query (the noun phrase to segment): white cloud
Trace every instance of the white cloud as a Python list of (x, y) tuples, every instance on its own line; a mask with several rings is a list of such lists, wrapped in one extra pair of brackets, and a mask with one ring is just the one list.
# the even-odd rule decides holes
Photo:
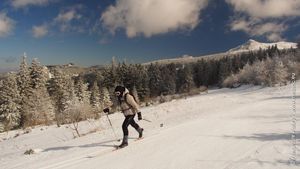
[(4, 37), (9, 35), (9, 33), (10, 35), (15, 26), (15, 21), (7, 16), (6, 13), (0, 12), (0, 37)]
[(54, 23), (60, 26), (60, 31), (64, 32), (71, 29), (78, 29), (78, 31), (81, 30), (80, 28), (76, 27), (76, 28), (71, 26), (72, 21), (79, 20), (82, 18), (82, 15), (78, 13), (80, 12), (78, 11), (80, 8), (79, 6), (75, 6), (77, 7), (69, 8), (68, 10), (60, 12), (56, 18), (54, 19)]
[(234, 31), (243, 31), (252, 36), (264, 36), (270, 41), (277, 41), (285, 39), (283, 38), (282, 37), (282, 33), (287, 30), (287, 28), (289, 27), (282, 23), (270, 22), (263, 22), (263, 23), (259, 20), (249, 19), (243, 18), (239, 18), (234, 20), (230, 23), (231, 30)]
[(227, 3), (231, 4), (234, 8), (235, 11), (239, 12), (243, 12), (253, 17), (260, 18), (276, 18), (294, 16), (300, 16), (300, 1), (298, 0), (226, 0)]
[(53, 19), (47, 22), (47, 24), (36, 25), (32, 27), (31, 32), (33, 37), (38, 38), (44, 37), (45, 36), (49, 34), (49, 31), (54, 32), (57, 30), (64, 33), (69, 32), (84, 33), (88, 31), (88, 22), (87, 24), (88, 18), (84, 16), (84, 6), (82, 5), (74, 5), (72, 6), (63, 8)]
[(272, 33), (268, 35), (267, 34), (267, 39), (270, 41), (282, 41), (286, 39), (282, 38), (282, 36), (280, 34), (276, 33)]
[(11, 0), (11, 6), (13, 6), (15, 8), (21, 8), (29, 6), (43, 6), (49, 4), (49, 3), (55, 1), (53, 0)]
[(60, 22), (69, 22), (73, 20), (74, 19), (80, 19), (81, 17), (81, 15), (77, 14), (75, 10), (76, 9), (72, 9), (72, 10), (60, 13), (55, 19), (55, 21)]
[(292, 19), (300, 16), (300, 0), (239, 0), (226, 0), (226, 2), (232, 6), (235, 12), (235, 16), (233, 20), (231, 20), (230, 27), (231, 31), (243, 31), (252, 36), (263, 36), (270, 41), (276, 41), (283, 40), (282, 34), (292, 25), (287, 25), (285, 21), (288, 19)]
[(128, 37), (134, 37), (139, 35), (143, 35), (147, 37), (150, 37), (154, 35), (159, 34), (165, 33), (182, 29), (192, 30), (199, 24), (200, 20), (200, 14), (201, 10), (205, 8), (208, 4), (208, 0), (117, 0), (116, 4), (108, 7), (105, 12), (102, 13), (101, 20), (105, 28), (106, 28), (113, 34), (119, 29), (125, 29), (126, 33)]
[(32, 31), (33, 37), (38, 38), (40, 38), (46, 36), (48, 33), (48, 26), (46, 25), (41, 25), (39, 26), (34, 26), (32, 27)]

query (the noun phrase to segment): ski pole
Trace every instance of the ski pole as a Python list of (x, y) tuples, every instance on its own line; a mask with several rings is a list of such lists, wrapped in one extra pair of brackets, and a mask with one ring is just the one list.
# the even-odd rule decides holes
[(118, 139), (114, 129), (112, 125), (111, 121), (108, 115), (108, 113), (105, 113), (108, 120), (110, 124), (112, 130), (114, 134), (116, 140), (119, 141), (121, 140), (119, 139)]
[(142, 120), (146, 121), (150, 123), (153, 122), (147, 119), (143, 118)]

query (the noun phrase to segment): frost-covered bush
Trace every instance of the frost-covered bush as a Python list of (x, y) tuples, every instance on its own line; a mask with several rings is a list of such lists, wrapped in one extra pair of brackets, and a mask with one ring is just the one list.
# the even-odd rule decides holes
[(75, 97), (73, 99), (67, 102), (67, 106), (63, 114), (64, 114), (64, 122), (66, 123), (70, 123), (71, 125), (70, 127), (75, 131), (78, 137), (80, 137), (80, 134), (78, 129), (80, 121), (85, 120), (89, 118), (93, 118), (94, 116), (92, 108), (90, 105), (84, 102), (80, 101)]
[(272, 59), (268, 57), (266, 60), (260, 61), (258, 60), (251, 65), (247, 63), (237, 74), (233, 74), (225, 79), (222, 83), (223, 87), (233, 87), (236, 83), (251, 84), (258, 85), (273, 86), (277, 84), (281, 85), (285, 85), (288, 81), (289, 72), (291, 71), (295, 71), (296, 67), (296, 63), (291, 61), (285, 61), (284, 63), (284, 59), (277, 57), (276, 57)]
[(282, 59), (276, 57), (273, 59), (267, 58), (264, 62), (263, 67), (260, 71), (259, 73), (260, 79), (263, 85), (272, 86), (277, 85), (275, 84), (283, 85), (287, 83), (288, 71), (287, 66), (283, 64)]
[(223, 87), (227, 87), (231, 88), (235, 85), (233, 84), (236, 84), (238, 83), (238, 79), (237, 75), (233, 74), (232, 74), (226, 78), (223, 82), (222, 85)]

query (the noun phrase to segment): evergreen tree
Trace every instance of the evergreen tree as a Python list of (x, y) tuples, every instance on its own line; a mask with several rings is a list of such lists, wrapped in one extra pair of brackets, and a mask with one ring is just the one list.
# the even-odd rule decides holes
[(86, 104), (89, 103), (90, 93), (88, 90), (88, 84), (83, 81), (82, 77), (79, 76), (77, 79), (75, 86), (75, 92), (76, 96), (79, 100), (80, 101), (86, 103)]
[(205, 71), (206, 73), (204, 59), (201, 59), (201, 60), (197, 62), (194, 66), (193, 76), (194, 78), (195, 85), (198, 87), (205, 85), (206, 85), (205, 80)]
[(100, 113), (103, 108), (103, 106), (100, 101), (101, 94), (98, 86), (98, 83), (95, 81), (92, 86), (91, 91), (90, 103), (91, 103), (93, 110), (96, 114)]
[(161, 74), (158, 64), (151, 64), (148, 69), (149, 82), (150, 96), (153, 97), (157, 96), (161, 94), (160, 88), (160, 84), (162, 81)]
[(132, 92), (131, 92), (135, 100), (138, 104), (140, 104), (140, 100), (135, 86), (134, 85)]
[(208, 64), (208, 75), (207, 73), (208, 85), (206, 86), (210, 85), (214, 85), (219, 83), (220, 82), (218, 76), (219, 78), (220, 68), (220, 61), (211, 60)]
[(104, 107), (110, 107), (112, 104), (112, 100), (111, 100), (109, 92), (107, 88), (106, 87), (102, 87), (101, 90), (102, 96), (101, 94), (100, 100)]
[(163, 66), (162, 66), (160, 71), (161, 73), (161, 75), (160, 75), (162, 79), (160, 83), (160, 89), (163, 95), (175, 94), (176, 92), (176, 68), (175, 64), (171, 64)]
[(272, 72), (274, 75), (274, 84), (277, 84), (282, 85), (287, 83), (288, 75), (288, 68), (284, 65), (282, 61), (279, 57), (275, 57), (273, 61), (275, 65), (274, 70), (274, 72)]
[(183, 67), (182, 68), (178, 70), (177, 79), (177, 88), (178, 92), (182, 93), (186, 92), (190, 92), (191, 90), (194, 86), (193, 76), (192, 74), (191, 65), (183, 65)]
[(30, 69), (30, 85), (31, 87), (28, 93), (28, 98), (25, 102), (24, 108), (26, 111), (25, 117), (25, 121), (24, 125), (27, 126), (35, 125), (40, 124), (49, 124), (53, 121), (54, 117), (54, 108), (51, 101), (49, 94), (47, 90), (48, 75), (46, 69), (36, 60), (38, 59), (33, 59)]
[(132, 65), (128, 65), (124, 63), (121, 65), (120, 65), (119, 69), (118, 74), (121, 80), (121, 85), (123, 85), (130, 90), (134, 87), (133, 86), (137, 83), (137, 70), (136, 70), (134, 65), (130, 64)]
[(102, 84), (108, 88), (112, 88), (118, 84), (119, 84), (121, 80), (120, 81), (121, 76), (118, 74), (118, 70), (120, 66), (120, 64), (117, 68), (117, 62), (115, 58), (114, 56), (112, 59), (112, 65), (104, 69), (103, 74), (104, 78), (102, 80)]
[[(231, 74), (232, 74), (231, 60), (227, 57), (223, 58), (223, 59), (219, 61), (220, 65), (219, 72), (219, 78), (218, 78), (220, 81), (221, 82)], [(215, 69), (214, 67), (213, 69)]]
[(0, 88), (0, 125), (2, 129), (1, 128), (0, 131), (6, 131), (19, 127), (21, 115), (19, 109), (20, 111), (19, 104), (20, 100), (20, 96), (18, 91), (16, 78), (14, 74), (9, 74), (7, 78), (2, 81), (2, 84)]
[(55, 69), (54, 72), (54, 77), (51, 81), (50, 88), (49, 90), (50, 94), (55, 106), (55, 116), (58, 127), (60, 124), (64, 123), (64, 113), (67, 108), (68, 108), (68, 101), (72, 100), (75, 96), (76, 98), (75, 94), (74, 83), (72, 79), (69, 75), (63, 74), (61, 70), (57, 69)]
[(21, 118), (20, 125), (23, 126), (24, 126), (25, 120), (26, 109), (25, 108), (26, 102), (28, 99), (29, 92), (31, 87), (30, 84), (30, 74), (26, 59), (27, 57), (25, 52), (24, 55), (22, 57), (21, 64), (20, 62), (20, 67), (19, 71), (17, 75), (17, 80), (18, 88), (20, 96), (20, 103), (19, 110), (21, 114)]
[(137, 93), (142, 102), (143, 101), (149, 97), (150, 93), (148, 85), (149, 84), (149, 80), (146, 67), (143, 66), (139, 64), (140, 65), (135, 65), (135, 70), (134, 68), (136, 81), (134, 83), (135, 88), (136, 86)]
[(219, 70), (217, 64), (213, 61), (209, 60), (211, 61), (205, 61), (203, 65), (203, 76), (202, 81), (203, 79), (203, 85), (206, 86), (213, 85), (217, 84), (219, 75), (218, 72)]

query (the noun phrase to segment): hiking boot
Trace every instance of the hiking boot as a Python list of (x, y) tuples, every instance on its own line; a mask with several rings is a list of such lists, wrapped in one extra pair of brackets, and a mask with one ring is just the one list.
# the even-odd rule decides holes
[(140, 128), (138, 129), (139, 137), (140, 138), (144, 137), (143, 136), (143, 131), (144, 129), (143, 128)]
[(123, 139), (122, 143), (117, 147), (119, 148), (123, 148), (127, 146), (128, 146), (128, 136), (124, 136)]

